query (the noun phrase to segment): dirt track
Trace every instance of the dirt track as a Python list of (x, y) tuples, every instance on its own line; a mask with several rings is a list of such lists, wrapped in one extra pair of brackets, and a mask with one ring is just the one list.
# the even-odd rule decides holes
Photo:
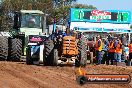
[[(129, 84), (86, 84), (82, 86), (78, 85), (75, 80), (75, 71), (74, 67), (67, 66), (63, 67), (47, 67), (41, 66), (27, 65), (23, 62), (19, 63), (13, 62), (0, 62), (0, 88), (132, 88), (132, 82)], [(122, 74), (129, 73), (132, 77), (132, 67), (122, 67), (110, 66), (102, 65), (98, 66), (92, 65), (88, 65), (87, 68), (87, 72), (90, 73), (102, 73), (115, 74), (119, 73)]]

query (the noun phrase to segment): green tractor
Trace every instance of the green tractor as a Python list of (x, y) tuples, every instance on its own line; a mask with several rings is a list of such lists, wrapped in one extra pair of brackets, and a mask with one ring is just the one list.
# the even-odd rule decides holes
[(14, 25), (12, 30), (9, 31), (11, 32), (1, 32), (0, 35), (0, 60), (7, 60), (16, 61), (20, 61), (20, 57), (23, 55), (26, 55), (26, 63), (29, 64), (33, 64), (34, 62), (34, 61), (38, 63), (40, 60), (41, 59), (42, 61), (42, 58), (40, 54), (40, 52), (42, 52), (44, 47), (43, 43), (46, 38), (46, 35), (43, 35), (43, 17), (44, 13), (42, 11), (36, 10), (21, 10), (14, 13)]

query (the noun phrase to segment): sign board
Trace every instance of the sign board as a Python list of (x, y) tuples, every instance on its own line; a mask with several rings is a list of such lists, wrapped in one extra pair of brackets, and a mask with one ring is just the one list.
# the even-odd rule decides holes
[(86, 31), (84, 30), (91, 32), (102, 32), (102, 28), (85, 28), (75, 27), (74, 30), (82, 31)]
[[(115, 28), (111, 29), (105, 28), (91, 28), (77, 27), (72, 28), (77, 31), (88, 32), (109, 32), (118, 33), (116, 32), (121, 33), (130, 33), (130, 30), (126, 29), (121, 29)], [(132, 32), (132, 31), (131, 30), (131, 32)]]
[(96, 22), (101, 23), (116, 23), (125, 24), (129, 24), (131, 21), (131, 15), (130, 11), (120, 10), (97, 10), (83, 9), (79, 9), (71, 8), (70, 11), (70, 21), (73, 22), (93, 22), (98, 23)]
[(74, 27), (73, 30), (85, 32), (102, 32), (102, 28), (98, 28), (94, 27), (96, 28), (91, 28), (79, 27)]
[(104, 28), (102, 32), (112, 32), (125, 33), (129, 33), (131, 31), (127, 29), (108, 29)]

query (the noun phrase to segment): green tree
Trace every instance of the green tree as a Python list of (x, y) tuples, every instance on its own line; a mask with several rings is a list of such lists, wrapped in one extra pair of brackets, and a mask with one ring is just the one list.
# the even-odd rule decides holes
[(65, 5), (67, 6), (62, 5), (58, 8), (54, 8), (53, 12), (52, 13), (51, 18), (52, 20), (55, 16), (57, 23), (59, 23), (59, 21), (63, 19), (64, 20), (65, 20), (69, 13), (69, 9), (72, 8), (80, 8), (93, 9), (97, 9), (97, 8), (91, 5), (79, 4), (76, 4), (72, 5)]
[(28, 10), (29, 9), (40, 10), (44, 12), (46, 14), (48, 14), (47, 21), (47, 25), (51, 24), (53, 23), (53, 19), (56, 18), (56, 20), (59, 24), (59, 22), (62, 18), (65, 19), (66, 19), (67, 16), (69, 11), (69, 8), (84, 8), (95, 9), (97, 8), (91, 5), (88, 5), (76, 4), (72, 6), (72, 2), (77, 0), (59, 0), (59, 3), (57, 7), (53, 5), (58, 2), (54, 2), (58, 0), (3, 0), (0, 7), (1, 12), (0, 15), (0, 30), (9, 30), (12, 26), (13, 19), (12, 21), (12, 15), (10, 16), (9, 14), (13, 13), (14, 11), (18, 11), (22, 9)]
[(9, 13), (13, 13), (14, 11), (18, 11), (22, 9), (28, 10), (29, 9), (40, 10), (44, 12), (45, 13), (49, 14), (51, 13), (53, 9), (53, 5), (52, 0), (4, 0), (1, 4), (1, 9), (0, 7), (1, 12), (0, 17), (0, 28), (1, 26), (0, 30), (10, 30), (8, 29), (12, 27), (9, 26), (11, 26), (9, 22), (14, 22), (10, 20), (12, 20), (12, 19), (9, 14)]
[(76, 4), (71, 7), (76, 8), (80, 8), (93, 9), (98, 9), (92, 5), (80, 4)]

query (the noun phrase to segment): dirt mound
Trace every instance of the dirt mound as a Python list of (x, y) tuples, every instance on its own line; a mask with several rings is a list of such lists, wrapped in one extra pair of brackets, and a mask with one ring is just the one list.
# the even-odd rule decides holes
[[(128, 84), (88, 84), (81, 86), (76, 83), (75, 68), (73, 67), (67, 66), (61, 67), (57, 66), (59, 67), (40, 66), (30, 65), (26, 65), (25, 63), (21, 62), (20, 63), (14, 62), (0, 62), (0, 88), (132, 88), (132, 83)], [(90, 73), (97, 73), (104, 74), (102, 73), (109, 74), (113, 74), (117, 73), (122, 74), (127, 74), (125, 73), (132, 75), (132, 67), (118, 67), (114, 66), (98, 65), (100, 66), (92, 65), (88, 65), (87, 68), (87, 72)]]

